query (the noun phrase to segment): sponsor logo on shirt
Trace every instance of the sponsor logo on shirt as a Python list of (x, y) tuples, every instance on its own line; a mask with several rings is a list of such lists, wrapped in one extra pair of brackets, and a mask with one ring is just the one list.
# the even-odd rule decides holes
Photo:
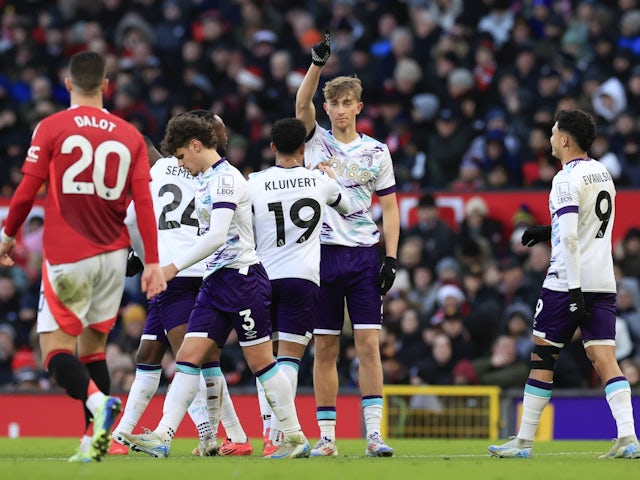
[(33, 163), (37, 163), (39, 156), (40, 147), (38, 146), (31, 146), (28, 150), (27, 155), (25, 161), (31, 162)]
[(234, 191), (234, 179), (232, 175), (221, 175), (218, 180), (218, 185), (216, 190), (216, 194), (221, 195), (233, 195)]
[(557, 186), (557, 193), (558, 201), (560, 204), (572, 202), (572, 196), (571, 198), (569, 183), (567, 182), (560, 182)]

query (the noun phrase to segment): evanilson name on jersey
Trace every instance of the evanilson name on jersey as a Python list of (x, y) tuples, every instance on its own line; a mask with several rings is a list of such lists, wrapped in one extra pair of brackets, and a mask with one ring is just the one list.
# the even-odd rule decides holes
[(610, 181), (611, 179), (610, 175), (606, 172), (599, 172), (597, 173), (589, 173), (588, 175), (584, 175), (583, 178), (585, 185), (588, 185), (594, 183), (598, 183)]
[(292, 179), (283, 179), (276, 181), (264, 181), (264, 187), (265, 191), (280, 190), (292, 188), (316, 187), (316, 178), (294, 178)]

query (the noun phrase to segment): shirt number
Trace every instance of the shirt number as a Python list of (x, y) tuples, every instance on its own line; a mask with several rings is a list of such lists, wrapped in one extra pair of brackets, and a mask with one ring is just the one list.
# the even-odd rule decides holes
[[(129, 168), (131, 164), (131, 154), (128, 148), (119, 141), (111, 140), (103, 142), (94, 150), (89, 140), (82, 135), (71, 135), (64, 140), (61, 147), (61, 154), (70, 154), (76, 149), (80, 149), (81, 157), (75, 162), (63, 173), (61, 186), (63, 194), (80, 194), (91, 195), (96, 194), (104, 200), (115, 200), (119, 199), (126, 185)], [(109, 187), (105, 183), (107, 168), (107, 158), (111, 155), (118, 156), (115, 186)], [(77, 177), (92, 166), (92, 182), (78, 181)], [(113, 159), (108, 165), (114, 165)]]

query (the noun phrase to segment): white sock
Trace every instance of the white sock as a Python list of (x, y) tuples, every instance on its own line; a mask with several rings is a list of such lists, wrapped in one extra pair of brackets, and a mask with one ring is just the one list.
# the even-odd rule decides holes
[(380, 433), (380, 429), (382, 416), (383, 406), (381, 405), (369, 405), (363, 407), (363, 415), (365, 423), (366, 429), (366, 435), (368, 436), (374, 433)]
[(203, 366), (202, 371), (202, 375), (206, 384), (206, 400), (209, 419), (214, 434), (217, 438), (217, 433), (220, 420), (222, 401), (222, 383), (224, 379), (218, 362), (216, 366)]
[(279, 358), (278, 363), (280, 371), (284, 373), (288, 379), (291, 385), (293, 391), (294, 399), (296, 394), (298, 381), (299, 366), (286, 361), (282, 362)]
[(271, 423), (272, 416), (273, 412), (266, 397), (264, 388), (258, 378), (256, 378), (256, 383), (259, 405), (262, 421), (263, 428), (262, 433), (263, 437), (270, 435)]
[(188, 412), (190, 417), (197, 429), (199, 438), (202, 442), (210, 436), (215, 437), (209, 417), (206, 396), (206, 385), (203, 377), (200, 374), (199, 387), (198, 392), (188, 408)]
[(170, 443), (189, 406), (197, 394), (200, 376), (200, 369), (192, 365), (183, 365), (179, 363), (176, 366), (176, 372), (171, 387), (168, 392), (163, 407), (163, 416), (154, 432), (167, 443)]
[(130, 389), (123, 414), (117, 426), (112, 430), (131, 434), (148, 405), (151, 399), (156, 392), (159, 385), (162, 370), (160, 365), (148, 366), (139, 366), (136, 370), (135, 377)]
[(95, 412), (98, 407), (104, 400), (105, 395), (101, 391), (97, 391), (90, 395), (85, 402), (86, 406), (91, 413), (95, 415)]
[(258, 378), (264, 388), (266, 396), (274, 415), (278, 420), (281, 430), (286, 434), (301, 431), (294, 402), (292, 389), (288, 379), (279, 369), (277, 364), (273, 364), (272, 367), (261, 373)]
[(228, 390), (226, 380), (223, 374), (222, 379), (222, 403), (220, 419), (226, 433), (228, 439), (235, 443), (246, 443), (248, 438), (241, 424), (236, 412)]
[(316, 412), (317, 423), (320, 431), (320, 437), (335, 441), (336, 437), (335, 432), (337, 414), (335, 406), (318, 406)]
[(630, 387), (628, 381), (624, 380), (620, 376), (620, 379), (605, 386), (606, 398), (617, 426), (617, 438), (636, 435), (635, 431)]
[(92, 436), (87, 435), (83, 435), (83, 436), (80, 442), (79, 452), (84, 452), (82, 453), (88, 452), (90, 451), (92, 440)]
[[(296, 394), (298, 379), (299, 364), (300, 360), (293, 357), (278, 357), (277, 364), (279, 369), (286, 377), (291, 385), (294, 399)], [(282, 435), (280, 435), (282, 428), (278, 419), (272, 415), (271, 420), (270, 438), (275, 445), (279, 445), (282, 439)]]
[(539, 381), (529, 378), (525, 386), (523, 400), (523, 409), (520, 428), (517, 437), (522, 440), (533, 441), (543, 411), (549, 402), (551, 397), (553, 383)]

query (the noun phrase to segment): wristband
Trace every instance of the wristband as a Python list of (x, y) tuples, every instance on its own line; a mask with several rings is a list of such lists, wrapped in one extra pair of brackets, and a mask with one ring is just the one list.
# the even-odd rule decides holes
[(5, 243), (10, 243), (14, 241), (15, 239), (15, 237), (11, 237), (6, 234), (5, 231), (4, 227), (0, 230), (1, 241)]

